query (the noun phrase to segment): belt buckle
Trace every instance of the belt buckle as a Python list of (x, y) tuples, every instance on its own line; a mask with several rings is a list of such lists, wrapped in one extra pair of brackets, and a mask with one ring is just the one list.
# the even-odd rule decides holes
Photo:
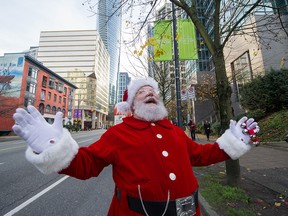
[(192, 216), (196, 214), (195, 199), (193, 195), (188, 196), (183, 198), (176, 199), (176, 206), (177, 216)]

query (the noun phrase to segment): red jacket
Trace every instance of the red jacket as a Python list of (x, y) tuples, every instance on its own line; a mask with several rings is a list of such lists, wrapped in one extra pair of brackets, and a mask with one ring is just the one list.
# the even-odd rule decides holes
[[(140, 184), (142, 200), (167, 200), (168, 189), (170, 192), (170, 200), (173, 200), (190, 195), (198, 188), (198, 183), (193, 173), (192, 166), (205, 166), (229, 159), (229, 157), (224, 151), (220, 149), (217, 143), (213, 144), (198, 144), (185, 135), (182, 129), (172, 124), (166, 119), (151, 123), (139, 120), (132, 117), (125, 117), (121, 123), (108, 129), (99, 140), (87, 147), (81, 147), (75, 157), (67, 168), (60, 172), (81, 179), (86, 179), (99, 175), (103, 168), (111, 164), (113, 168), (113, 178), (116, 185), (121, 191), (121, 196), (120, 200), (114, 195), (109, 211), (108, 215), (113, 216), (117, 216), (140, 215), (129, 209), (127, 202), (126, 195), (128, 194), (134, 197), (139, 197), (138, 186)], [(200, 215), (199, 206), (197, 210), (197, 215)]]

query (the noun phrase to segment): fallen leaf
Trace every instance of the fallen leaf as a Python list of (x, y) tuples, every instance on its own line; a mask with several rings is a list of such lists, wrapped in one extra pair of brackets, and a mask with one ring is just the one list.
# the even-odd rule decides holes
[(233, 207), (233, 208), (237, 205), (234, 203), (227, 203), (227, 206)]
[(276, 202), (273, 204), (277, 207), (280, 207), (281, 205), (281, 203), (277, 202)]
[(257, 198), (256, 201), (255, 199), (256, 204), (261, 204), (259, 205), (264, 204), (264, 201), (261, 199)]

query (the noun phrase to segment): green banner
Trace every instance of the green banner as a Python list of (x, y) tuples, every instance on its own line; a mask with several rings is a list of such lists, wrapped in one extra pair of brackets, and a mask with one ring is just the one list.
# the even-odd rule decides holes
[(161, 21), (156, 21), (154, 25), (154, 36), (158, 43), (154, 46), (154, 60), (157, 61), (171, 61), (172, 59), (172, 25), (171, 21), (165, 20), (159, 20)]
[(187, 19), (179, 19), (181, 20), (177, 20), (177, 34), (178, 50), (179, 60), (187, 60), (198, 59), (197, 44), (195, 29), (194, 25), (191, 20)]

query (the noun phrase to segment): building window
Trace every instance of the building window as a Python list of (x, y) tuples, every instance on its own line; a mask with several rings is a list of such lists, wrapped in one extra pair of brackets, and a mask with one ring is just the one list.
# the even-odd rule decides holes
[(28, 69), (28, 76), (33, 78), (37, 80), (37, 74), (38, 70), (36, 68), (30, 67)]
[(42, 87), (46, 87), (47, 85), (47, 77), (43, 76), (42, 83)]
[(45, 111), (46, 113), (50, 113), (51, 107), (50, 105), (46, 105), (46, 110)]
[(39, 105), (39, 111), (43, 116), (44, 112), (44, 105), (45, 104), (41, 103)]
[(40, 100), (45, 100), (46, 95), (46, 91), (42, 89), (41, 92)]
[(56, 114), (56, 107), (54, 105), (52, 108), (52, 114)]
[(58, 83), (57, 84), (57, 89), (61, 94), (63, 92), (64, 84), (60, 82)]
[(60, 97), (59, 95), (59, 101), (57, 102), (61, 103), (62, 99), (61, 95)]
[(27, 83), (26, 86), (26, 91), (32, 94), (35, 94), (36, 90), (36, 84), (32, 83)]
[(54, 94), (54, 98), (53, 101), (56, 102), (57, 100), (57, 96), (58, 95)]
[(67, 87), (64, 87), (64, 94), (66, 97), (67, 93)]
[(231, 68), (233, 79), (234, 86), (234, 90), (236, 94), (237, 99), (239, 100), (241, 93), (241, 89), (244, 84), (249, 82), (251, 81), (253, 72), (252, 72), (251, 68), (251, 64), (249, 52), (247, 51), (236, 59), (236, 60), (231, 63)]
[(63, 98), (63, 106), (67, 107), (66, 106), (66, 98)]
[(51, 100), (51, 92), (48, 92), (48, 100)]
[(49, 80), (49, 88), (54, 89), (55, 87), (55, 80), (51, 78)]

